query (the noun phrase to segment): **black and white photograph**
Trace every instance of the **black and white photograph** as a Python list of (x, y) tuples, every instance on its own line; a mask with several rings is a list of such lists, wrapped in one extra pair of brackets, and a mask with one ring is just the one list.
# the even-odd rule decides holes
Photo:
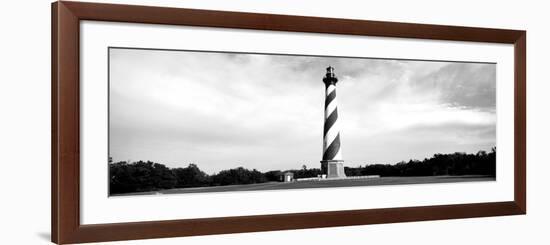
[(504, 1), (299, 1), (293, 0), (169, 1), (145, 0), (6, 1), (3, 19), (2, 86), (2, 177), (3, 194), (0, 244), (176, 244), (271, 245), (308, 244), (346, 245), (387, 244), (458, 245), (477, 244), (523, 244), (527, 241), (548, 241), (550, 168), (547, 145), (550, 134), (548, 59), (550, 38), (548, 9), (543, 1), (508, 2)]
[(109, 47), (109, 192), (111, 196), (141, 194), (164, 194), (346, 187), (416, 184), (431, 184), (496, 180), (496, 63), (457, 61), (409, 60), (386, 58), (315, 56), (309, 55), (244, 53), (183, 50), (167, 50)]

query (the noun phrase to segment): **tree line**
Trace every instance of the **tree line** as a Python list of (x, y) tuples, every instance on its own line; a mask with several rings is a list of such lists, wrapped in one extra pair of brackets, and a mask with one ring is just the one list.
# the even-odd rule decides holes
[[(234, 185), (239, 184), (250, 184), (280, 181), (284, 172), (292, 172), (295, 178), (305, 178), (316, 177), (322, 174), (321, 168), (308, 168), (304, 164), (301, 169), (294, 169), (283, 171), (277, 170), (262, 172), (255, 169), (251, 170), (241, 167), (221, 171), (215, 174), (209, 175), (199, 169), (196, 164), (190, 164), (186, 167), (170, 168), (162, 164), (148, 161), (129, 162), (125, 161), (113, 162), (109, 158), (109, 169), (110, 183), (109, 190), (110, 194), (115, 194), (152, 191), (177, 188)], [(496, 176), (496, 147), (489, 152), (481, 151), (475, 154), (458, 153), (448, 154), (436, 154), (432, 157), (421, 160), (412, 160), (395, 164), (373, 164), (356, 167), (345, 167), (346, 176), (380, 175), (381, 177), (390, 176), (423, 176), (446, 175), (483, 175)]]
[(427, 158), (421, 161), (417, 160), (410, 160), (406, 162), (403, 161), (393, 165), (387, 164), (373, 164), (362, 167), (360, 166), (355, 168), (345, 167), (345, 172), (347, 176), (378, 175), (382, 177), (389, 176), (426, 176), (449, 175), (479, 175), (496, 176), (496, 148), (492, 148), (491, 152), (480, 151), (475, 154), (458, 153), (448, 154), (435, 154), (432, 158)]

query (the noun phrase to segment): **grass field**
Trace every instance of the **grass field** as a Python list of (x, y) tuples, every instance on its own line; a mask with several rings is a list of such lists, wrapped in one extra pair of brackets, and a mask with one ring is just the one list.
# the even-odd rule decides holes
[(446, 183), (481, 181), (495, 181), (495, 177), (487, 176), (468, 175), (466, 176), (432, 176), (410, 177), (386, 177), (363, 179), (344, 179), (321, 181), (284, 182), (270, 182), (258, 184), (220, 186), (208, 187), (182, 188), (157, 191), (120, 194), (114, 196), (140, 195), (176, 194), (187, 193), (225, 192), (244, 191), (279, 190), (288, 189), (319, 188), (347, 187), (362, 186), (394, 185), (411, 184)]

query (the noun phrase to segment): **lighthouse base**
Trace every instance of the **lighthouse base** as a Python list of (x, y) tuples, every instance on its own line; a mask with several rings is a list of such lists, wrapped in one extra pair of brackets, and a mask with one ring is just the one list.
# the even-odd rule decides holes
[(327, 178), (344, 178), (346, 177), (344, 169), (343, 160), (325, 160), (321, 161), (321, 168), (323, 173), (327, 174)]

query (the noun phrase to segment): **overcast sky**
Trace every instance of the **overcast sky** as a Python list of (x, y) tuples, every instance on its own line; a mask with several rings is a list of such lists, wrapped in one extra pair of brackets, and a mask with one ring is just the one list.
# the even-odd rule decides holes
[(184, 167), (193, 162), (208, 174), (240, 166), (263, 171), (299, 168), (303, 165), (319, 168), (322, 155), (322, 145), (324, 102), (324, 85), (322, 81), (327, 66), (332, 65), (338, 78), (337, 95), (343, 156), (346, 167), (377, 163), (391, 164), (412, 159), (423, 159), (437, 153), (469, 152), (474, 153), (480, 150), (489, 150), (496, 145), (496, 64), (345, 58), (242, 54), (123, 49), (110, 49), (110, 153), (114, 161), (127, 161), (150, 160), (172, 167)]

